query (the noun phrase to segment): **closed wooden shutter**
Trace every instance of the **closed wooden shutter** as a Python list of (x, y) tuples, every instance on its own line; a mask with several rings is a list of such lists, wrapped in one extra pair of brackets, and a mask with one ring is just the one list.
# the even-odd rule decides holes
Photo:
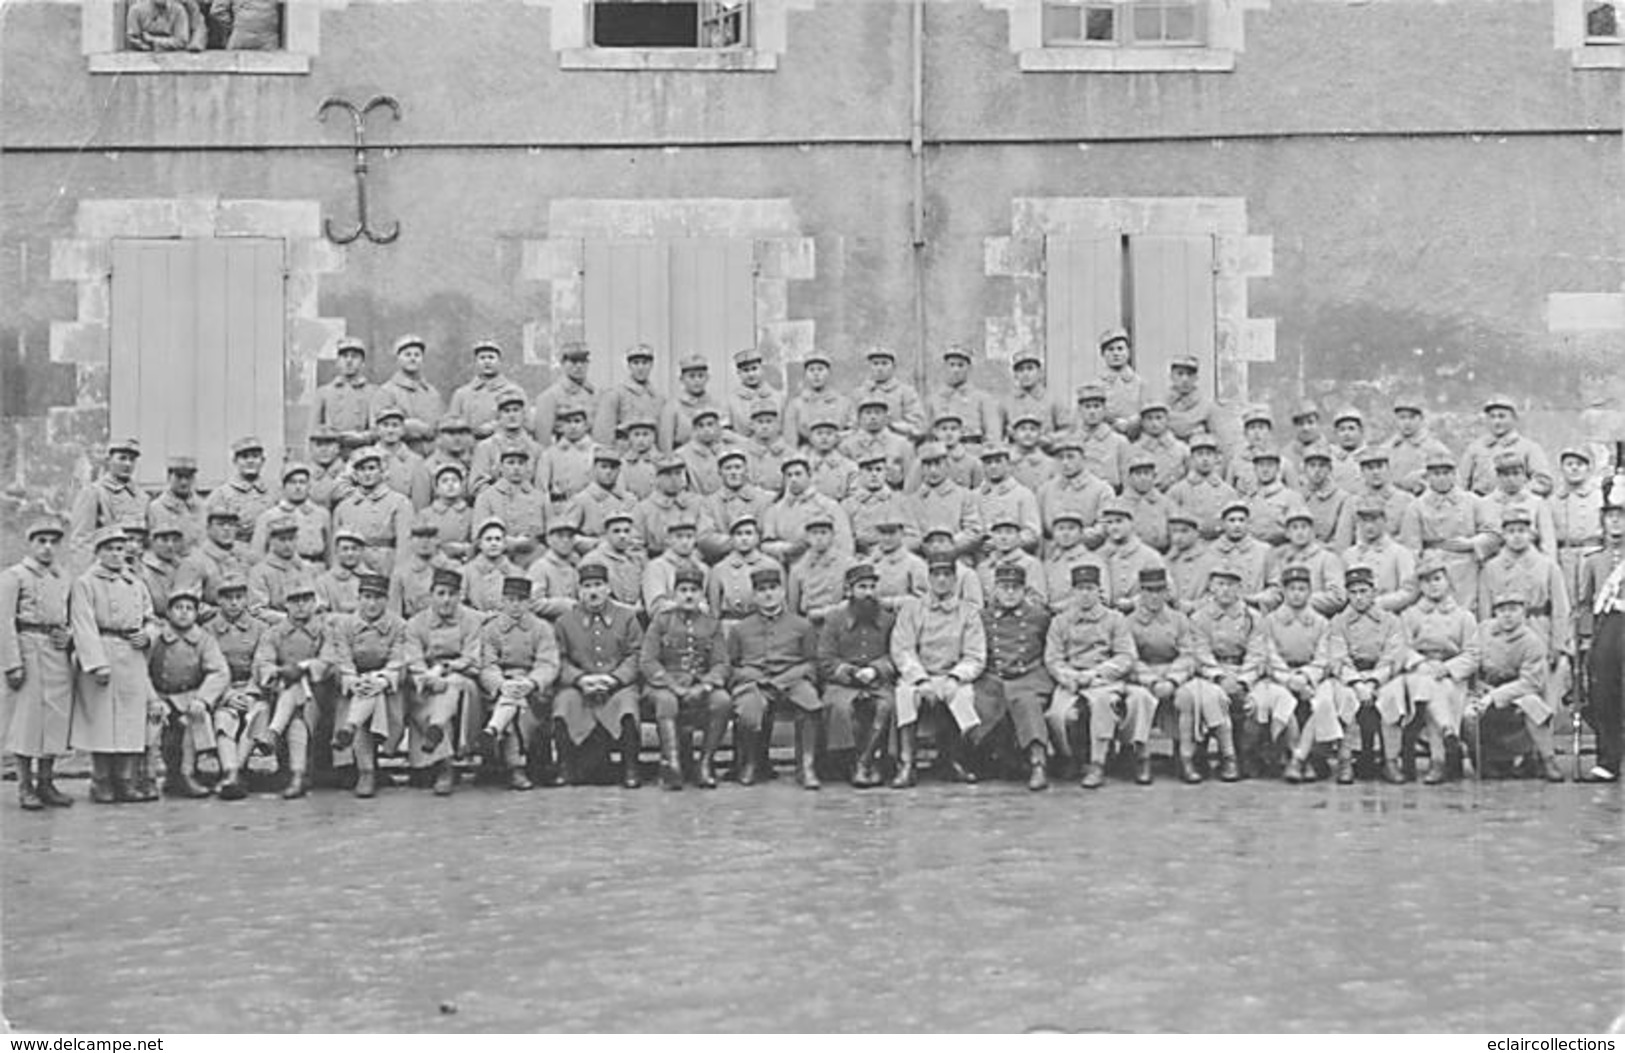
[(1152, 392), (1166, 390), (1170, 360), (1183, 354), (1195, 355), (1200, 361), (1199, 379), (1211, 394), (1216, 380), (1215, 356), (1214, 243), (1210, 235), (1137, 235), (1130, 238), (1135, 368), (1146, 380)]
[(711, 367), (710, 392), (724, 400), (735, 383), (731, 354), (742, 348), (755, 346), (754, 254), (750, 239), (674, 239), (666, 240), (588, 241), (584, 247), (584, 309), (586, 340), (593, 353), (590, 375), (595, 385), (614, 385), (625, 377), (624, 351), (633, 344), (646, 343), (655, 349), (656, 361), (652, 381), (659, 391), (680, 391), (677, 363), (690, 354), (704, 355)]
[(114, 436), (134, 435), (143, 443), (137, 479), (146, 486), (163, 483), (167, 457), (186, 454), (198, 458), (200, 488), (212, 488), (230, 476), (230, 442), (247, 434), (259, 437), (266, 444), (268, 477), (278, 472), (284, 444), (285, 315), (283, 242), (271, 239), (120, 240), (113, 244), (110, 357), (110, 431)]
[(626, 379), (625, 349), (639, 343), (649, 344), (656, 352), (655, 370), (650, 379), (657, 390), (671, 391), (676, 375), (670, 350), (669, 262), (666, 244), (652, 240), (588, 241), (584, 247), (584, 310), (586, 341), (592, 353), (588, 377), (601, 391)]
[(1045, 253), (1046, 293), (1046, 374), (1050, 391), (1071, 403), (1077, 386), (1099, 376), (1102, 370), (1097, 344), (1099, 333), (1123, 323), (1123, 258), (1121, 237), (1114, 233), (1089, 236), (1046, 237)]
[(724, 404), (738, 385), (732, 357), (738, 350), (756, 347), (753, 245), (748, 239), (680, 239), (670, 242), (671, 273), (672, 355), (677, 359), (696, 354), (706, 357), (710, 367), (709, 392)]

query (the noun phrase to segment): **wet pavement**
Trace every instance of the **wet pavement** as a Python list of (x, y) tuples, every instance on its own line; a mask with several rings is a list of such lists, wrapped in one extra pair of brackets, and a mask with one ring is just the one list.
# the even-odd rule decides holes
[(23, 815), (6, 795), (0, 819), (4, 1015), (18, 1029), (89, 1031), (977, 1030), (1376, 1031), (1574, 1032), (1604, 1030), (1625, 1006), (1625, 810), (1618, 787), (1500, 783), (1443, 787), (1114, 784), (1092, 795), (1067, 786), (1036, 796), (1013, 784), (805, 794), (784, 778), (769, 786), (674, 793), (587, 788), (514, 794), (478, 786), (444, 800), (401, 788), (368, 803), (328, 790), (303, 801), (165, 802)]

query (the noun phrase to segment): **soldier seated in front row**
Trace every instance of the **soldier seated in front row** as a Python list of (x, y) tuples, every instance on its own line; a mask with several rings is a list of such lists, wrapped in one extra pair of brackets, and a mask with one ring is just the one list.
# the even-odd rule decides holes
[(824, 619), (818, 645), (819, 667), (824, 685), (826, 752), (836, 756), (857, 749), (850, 776), (851, 785), (860, 789), (881, 785), (878, 763), (895, 716), (896, 668), (889, 655), (895, 615), (878, 597), (879, 577), (874, 565), (861, 563), (848, 567), (843, 578), (848, 600)]
[(721, 622), (704, 608), (705, 571), (691, 565), (676, 569), (672, 604), (653, 617), (643, 637), (639, 665), (643, 683), (645, 707), (653, 712), (660, 740), (663, 785), (670, 790), (681, 790), (692, 739), (692, 726), (697, 723), (704, 729), (703, 743), (695, 777), (700, 788), (715, 789), (714, 759), (735, 709), (727, 689), (729, 674), (726, 639)]
[(477, 727), (475, 678), (479, 670), (481, 615), (461, 605), (463, 576), (455, 570), (439, 569), (434, 571), (429, 607), (407, 622), (404, 650), (406, 664), (414, 688), (406, 714), (411, 768), (432, 778), (433, 792), (440, 797), (452, 794), (457, 776), (451, 762), (455, 751), (470, 744)]
[(355, 796), (368, 799), (375, 794), (378, 778), (376, 759), (380, 742), (387, 742), (403, 720), (401, 692), (405, 663), (404, 643), (406, 623), (388, 607), (389, 579), (382, 575), (366, 573), (359, 579), (357, 612), (333, 617), (328, 635), (329, 663), (342, 697), (335, 716), (333, 746), (335, 757), (353, 748), (357, 775)]
[(1479, 666), (1476, 686), (1480, 694), (1468, 704), (1462, 721), (1463, 733), (1475, 770), (1481, 775), (1493, 770), (1504, 757), (1520, 756), (1533, 758), (1536, 772), (1550, 782), (1563, 782), (1565, 777), (1554, 756), (1553, 731), (1554, 710), (1543, 695), (1548, 668), (1546, 642), (1525, 623), (1527, 603), (1524, 594), (1509, 590), (1494, 597), (1491, 620), (1478, 625)]
[(1044, 649), (1050, 618), (1047, 602), (1032, 589), (1027, 569), (1016, 563), (1004, 563), (994, 571), (989, 592), (990, 601), (981, 611), (987, 654), (986, 669), (975, 682), (975, 703), (979, 722), (975, 735), (981, 744), (1008, 718), (1013, 730), (1017, 748), (1024, 754), (1029, 771), (1028, 788), (1036, 792), (1047, 788), (1048, 735), (1043, 713), (1055, 687), (1044, 661)]
[(230, 674), (216, 639), (197, 625), (199, 594), (189, 589), (172, 590), (168, 599), (167, 622), (157, 634), (148, 653), (148, 666), (154, 692), (148, 727), (148, 768), (156, 777), (162, 766), (163, 742), (171, 727), (179, 733), (179, 769), (169, 773), (167, 790), (192, 798), (208, 797), (210, 792), (195, 777), (198, 752), (216, 748), (211, 710), (229, 685)]
[(289, 607), (286, 619), (271, 626), (261, 635), (254, 657), (256, 678), (272, 702), (271, 718), (266, 730), (255, 739), (254, 752), (265, 755), (275, 754), (278, 744), (286, 740), (290, 780), (282, 795), (289, 800), (303, 796), (308, 788), (309, 752), (312, 729), (319, 723), (318, 697), (325, 689), (328, 666), (323, 654), (326, 647), (326, 619), (316, 611), (316, 588), (307, 581), (289, 587), (286, 596)]
[(767, 767), (774, 705), (792, 710), (794, 719), (797, 780), (805, 789), (818, 789), (821, 784), (815, 769), (819, 725), (823, 704), (815, 687), (817, 648), (815, 631), (810, 622), (788, 610), (784, 574), (776, 566), (755, 570), (751, 576), (756, 609), (728, 632), (728, 651), (733, 699), (736, 706), (735, 753), (743, 758), (736, 777), (743, 786), (755, 783), (760, 767)]
[(560, 653), (561, 670), (553, 711), (557, 742), (566, 781), (579, 782), (587, 773), (579, 762), (581, 750), (598, 727), (619, 745), (623, 788), (639, 788), (638, 755), (641, 744), (637, 682), (643, 635), (635, 612), (611, 600), (608, 568), (590, 561), (579, 568), (579, 600), (556, 619), (555, 626)]
[(501, 608), (487, 619), (481, 632), (481, 664), (479, 682), (489, 700), (489, 714), (477, 737), (478, 749), (495, 757), (506, 773), (509, 788), (520, 791), (532, 789), (533, 784), (527, 773), (519, 736), (519, 717), (528, 709), (533, 709), (558, 677), (560, 666), (559, 650), (551, 625), (530, 611), (532, 584), (528, 578), (515, 575), (504, 578), (501, 587)]
[(915, 785), (918, 721), (921, 716), (937, 710), (938, 765), (954, 781), (973, 783), (978, 779), (969, 764), (967, 735), (981, 722), (975, 706), (974, 684), (986, 665), (986, 636), (980, 616), (981, 605), (963, 602), (958, 593), (960, 566), (950, 554), (934, 554), (928, 564), (928, 595), (908, 601), (900, 609), (892, 638), (892, 658), (900, 677), (895, 701), (900, 747), (899, 766), (890, 786), (901, 789)]

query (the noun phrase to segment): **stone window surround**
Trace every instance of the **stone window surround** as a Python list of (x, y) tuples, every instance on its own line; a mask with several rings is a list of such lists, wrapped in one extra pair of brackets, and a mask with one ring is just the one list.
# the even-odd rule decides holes
[(323, 9), (345, 6), (349, 0), (284, 0), (284, 49), (276, 51), (139, 52), (122, 49), (124, 28), (119, 19), (120, 0), (81, 0), (81, 48), (92, 74), (253, 75), (308, 75), (312, 60), (320, 53), (320, 17)]
[(1021, 71), (1066, 73), (1229, 72), (1235, 68), (1237, 54), (1244, 49), (1245, 12), (1267, 9), (1271, 0), (1206, 0), (1207, 46), (1127, 47), (1044, 46), (1042, 24), (1043, 0), (983, 0), (984, 8), (1007, 11), (1009, 29), (1008, 49), (1017, 55)]
[(1605, 44), (1586, 43), (1584, 8), (1585, 0), (1552, 0), (1554, 24), (1554, 47), (1559, 50), (1567, 50), (1570, 54), (1571, 66), (1575, 69), (1625, 69), (1625, 43)]
[(108, 425), (110, 361), (110, 308), (112, 241), (122, 238), (201, 238), (234, 237), (274, 238), (285, 241), (286, 376), (284, 438), (289, 451), (300, 447), (316, 385), (317, 359), (336, 357), (336, 344), (345, 334), (344, 319), (320, 317), (318, 302), (319, 276), (344, 270), (345, 250), (325, 239), (321, 227), (321, 202), (314, 200), (174, 198), (166, 199), (86, 199), (78, 202), (73, 237), (52, 240), (50, 268), (51, 280), (77, 283), (77, 319), (50, 324), (50, 360), (76, 366), (76, 403), (47, 411), (46, 438), (57, 442), (88, 414), (97, 416), (103, 442)]
[(704, 48), (593, 48), (587, 38), (589, 0), (524, 0), (525, 3), (550, 7), (550, 47), (558, 56), (560, 69), (572, 71), (671, 71), (741, 73), (776, 71), (780, 55), (787, 49), (788, 12), (793, 9), (809, 9), (816, 0), (753, 0), (751, 48), (708, 49)]
[(584, 242), (589, 239), (661, 239), (686, 237), (747, 238), (753, 240), (756, 271), (754, 287), (757, 346), (783, 366), (802, 361), (815, 347), (815, 321), (789, 318), (788, 282), (811, 280), (816, 272), (814, 240), (804, 234), (790, 199), (678, 199), (556, 199), (549, 205), (548, 238), (524, 240), (521, 278), (546, 285), (547, 319), (528, 322), (523, 326), (523, 360), (528, 364), (545, 364), (557, 369), (554, 352), (568, 342), (585, 340)]
[(1011, 279), (1010, 313), (985, 318), (984, 350), (989, 360), (1010, 362), (1019, 350), (1044, 350), (1046, 287), (1044, 260), (1046, 235), (1123, 234), (1212, 235), (1215, 239), (1215, 271), (1214, 280), (1216, 391), (1220, 400), (1245, 401), (1248, 393), (1248, 363), (1275, 360), (1275, 319), (1248, 316), (1248, 280), (1273, 274), (1273, 238), (1247, 234), (1246, 199), (1218, 197), (1123, 198), (1017, 198), (1012, 201), (1012, 235), (984, 238), (984, 275)]

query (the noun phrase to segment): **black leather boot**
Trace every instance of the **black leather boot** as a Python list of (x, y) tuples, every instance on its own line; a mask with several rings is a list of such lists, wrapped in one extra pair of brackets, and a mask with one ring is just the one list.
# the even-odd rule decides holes
[(622, 733), (620, 741), (620, 748), (622, 764), (622, 787), (628, 789), (636, 789), (641, 787), (638, 762), (641, 745), (641, 734), (636, 720), (629, 719), (622, 722)]
[(917, 724), (910, 724), (899, 729), (899, 765), (889, 786), (894, 789), (909, 788), (915, 786), (917, 781), (916, 764), (917, 738)]
[(678, 721), (674, 716), (657, 721), (661, 757), (660, 778), (662, 786), (667, 790), (678, 791), (683, 789), (683, 776), (681, 765)]

